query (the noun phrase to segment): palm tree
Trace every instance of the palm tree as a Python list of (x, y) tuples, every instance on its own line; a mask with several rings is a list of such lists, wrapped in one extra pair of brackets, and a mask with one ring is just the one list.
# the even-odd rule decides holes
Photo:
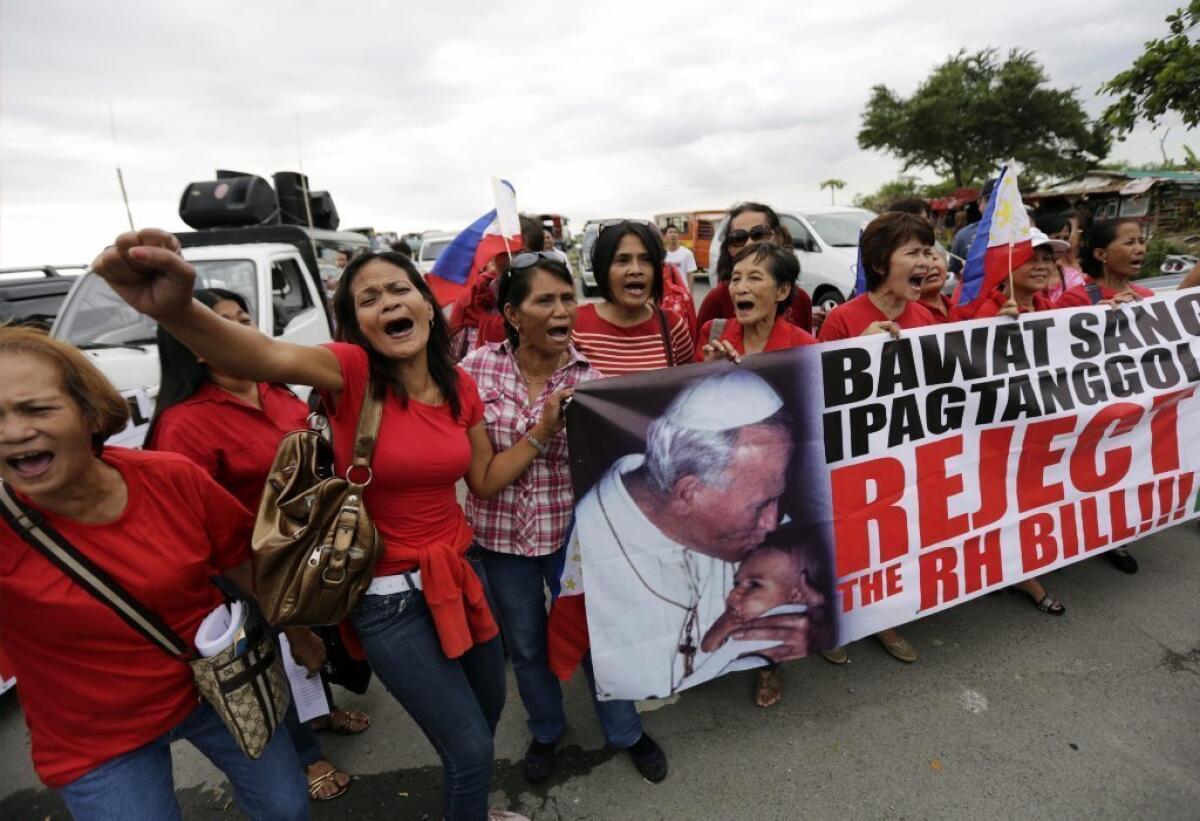
[(844, 180), (836, 178), (831, 178), (819, 183), (820, 189), (830, 188), (831, 194), (831, 205), (836, 205), (836, 191), (844, 188), (847, 184)]

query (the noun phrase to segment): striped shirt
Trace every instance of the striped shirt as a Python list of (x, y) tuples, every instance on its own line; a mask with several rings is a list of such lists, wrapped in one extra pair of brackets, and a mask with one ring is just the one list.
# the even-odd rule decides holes
[[(572, 337), (573, 345), (606, 377), (633, 373), (665, 367), (669, 364), (658, 313), (646, 321), (630, 327), (620, 327), (600, 317), (594, 303), (579, 306)], [(664, 310), (676, 365), (692, 362), (694, 352), (690, 333), (684, 320), (668, 310)]]

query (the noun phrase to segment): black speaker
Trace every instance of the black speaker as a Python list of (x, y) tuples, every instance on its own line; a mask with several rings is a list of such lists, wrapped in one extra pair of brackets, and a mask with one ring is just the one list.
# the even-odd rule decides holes
[(183, 193), (179, 207), (179, 217), (189, 226), (195, 229), (248, 226), (273, 222), (277, 207), (275, 193), (265, 179), (253, 175), (227, 176), (217, 180), (190, 183)]
[(310, 191), (310, 203), (314, 227), (335, 230), (339, 227), (340, 221), (338, 213), (331, 194), (326, 191)]
[(276, 172), (273, 176), (275, 192), (279, 203), (281, 223), (308, 226), (307, 212), (305, 204), (305, 194), (308, 184), (306, 176), (296, 172)]

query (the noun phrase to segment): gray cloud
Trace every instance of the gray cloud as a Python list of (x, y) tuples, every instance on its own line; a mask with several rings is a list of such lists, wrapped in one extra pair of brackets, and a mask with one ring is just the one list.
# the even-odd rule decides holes
[[(1176, 0), (1021, 2), (1004, 7), (942, 6), (897, 0), (836, 4), (496, 3), (403, 4), (360, 2), (315, 7), (280, 2), (111, 3), (5, 0), (0, 18), (0, 265), (88, 259), (125, 224), (112, 165), (120, 157), (138, 224), (181, 228), (175, 209), (182, 186), (223, 166), (265, 174), (297, 165), (296, 111), (302, 122), (304, 165), (315, 187), (333, 190), (345, 224), (400, 230), (461, 227), (490, 206), (488, 177), (499, 173), (515, 182), (522, 208), (564, 212), (576, 219), (697, 207), (721, 207), (749, 196), (787, 205), (826, 201), (816, 183), (832, 175), (848, 180), (844, 201), (896, 175), (898, 161), (857, 149), (855, 137), (869, 89), (878, 82), (907, 94), (950, 52), (989, 46), (1034, 50), (1056, 86), (1078, 85), (1092, 112), (1103, 107), (1094, 90), (1138, 55), (1143, 41), (1159, 34)], [(1142, 129), (1113, 153), (1139, 161), (1157, 159), (1159, 135)], [(115, 153), (109, 133), (108, 102), (116, 111), (119, 145)], [(1176, 126), (1166, 144), (1177, 157), (1186, 135)]]

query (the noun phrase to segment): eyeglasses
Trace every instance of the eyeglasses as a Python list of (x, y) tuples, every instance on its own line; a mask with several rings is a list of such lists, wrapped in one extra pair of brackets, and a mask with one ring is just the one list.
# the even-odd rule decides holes
[(774, 229), (768, 225), (758, 225), (749, 230), (741, 229), (734, 230), (729, 232), (726, 238), (726, 244), (731, 248), (738, 248), (744, 245), (749, 241), (760, 242), (774, 237)]

